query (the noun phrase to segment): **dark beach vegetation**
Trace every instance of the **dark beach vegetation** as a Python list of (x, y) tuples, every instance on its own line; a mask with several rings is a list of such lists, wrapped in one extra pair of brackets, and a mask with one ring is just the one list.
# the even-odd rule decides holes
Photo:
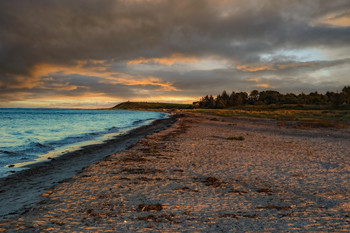
[(267, 106), (262, 106), (258, 107), (254, 106), (249, 107), (239, 107), (227, 109), (201, 109), (187, 110), (189, 111), (204, 114), (217, 116), (230, 117), (235, 117), (239, 116), (244, 117), (252, 117), (274, 119), (280, 121), (295, 121), (302, 122), (301, 126), (302, 125), (306, 127), (308, 126), (312, 127), (313, 126), (332, 127), (336, 126), (341, 128), (350, 123), (350, 109), (308, 109), (308, 107), (312, 108), (312, 106), (304, 107), (307, 109), (292, 109), (290, 105), (289, 108), (281, 108), (275, 107), (271, 108)]
[(242, 141), (246, 139), (242, 136), (237, 136), (239, 137), (233, 136), (235, 137), (228, 137), (227, 140), (233, 140)]
[(237, 116), (254, 117), (274, 119), (282, 121), (296, 121), (295, 127), (338, 127), (342, 128), (348, 126), (350, 121), (350, 86), (345, 86), (341, 92), (326, 92), (326, 94), (321, 94), (317, 92), (312, 92), (308, 94), (302, 93), (298, 95), (292, 93), (282, 94), (277, 91), (268, 90), (259, 92), (256, 89), (249, 94), (245, 92), (232, 92), (230, 95), (225, 91), (215, 97), (208, 95), (204, 97), (199, 101), (194, 103), (199, 108), (191, 111), (205, 114), (230, 117)]

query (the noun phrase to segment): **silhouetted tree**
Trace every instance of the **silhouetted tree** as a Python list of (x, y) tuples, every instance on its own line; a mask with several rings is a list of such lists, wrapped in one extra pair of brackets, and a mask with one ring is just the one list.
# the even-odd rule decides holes
[(280, 102), (283, 104), (296, 104), (298, 103), (298, 99), (296, 95), (292, 93), (288, 93), (285, 95), (281, 95), (280, 98)]
[(350, 86), (345, 86), (342, 90), (343, 95), (344, 93), (345, 102), (346, 104), (350, 104)]
[(271, 104), (275, 104), (279, 103), (280, 93), (277, 91), (267, 90), (269, 91), (266, 91), (260, 92), (259, 99), (261, 101), (268, 105)]
[(205, 97), (201, 98), (201, 100), (199, 102), (199, 106), (204, 108), (207, 107), (208, 107), (209, 103), (209, 97), (207, 94)]
[(292, 93), (288, 93), (284, 95), (277, 91), (269, 90), (260, 92), (254, 89), (249, 95), (245, 92), (232, 92), (229, 96), (225, 90), (219, 95), (215, 98), (212, 95), (203, 97), (199, 102), (199, 106), (205, 108), (225, 108), (234, 106), (238, 106), (248, 104), (264, 104), (268, 105), (273, 104), (299, 104), (326, 105), (330, 104), (337, 107), (343, 104), (350, 104), (350, 86), (345, 86), (340, 93), (329, 92), (329, 91), (325, 94), (321, 94), (316, 91), (311, 93), (307, 94), (302, 93), (298, 95)]
[(226, 106), (229, 100), (229, 96), (225, 90), (224, 90), (221, 95), (222, 100), (226, 103), (225, 104)]
[(242, 104), (246, 104), (248, 101), (248, 93), (244, 92), (240, 92), (239, 95), (242, 101)]
[(215, 108), (216, 104), (216, 103), (212, 95), (210, 95), (209, 98), (209, 102), (208, 107), (211, 108)]
[(335, 107), (338, 107), (345, 102), (346, 98), (344, 94), (345, 93), (333, 93), (331, 96), (330, 100), (332, 105)]
[(235, 94), (236, 96), (235, 92), (232, 92), (229, 97), (228, 106), (235, 106)]
[(217, 96), (216, 101), (216, 108), (226, 108), (226, 104), (224, 98), (223, 100), (222, 96), (218, 95), (220, 96)]
[(251, 104), (256, 104), (258, 102), (259, 98), (259, 92), (256, 90), (254, 90), (249, 94), (248, 99), (248, 103)]

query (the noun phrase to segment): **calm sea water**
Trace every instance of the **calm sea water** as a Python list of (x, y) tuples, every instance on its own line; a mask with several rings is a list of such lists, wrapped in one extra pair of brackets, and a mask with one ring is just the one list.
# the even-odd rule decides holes
[(21, 166), (59, 155), (66, 152), (77, 149), (84, 145), (100, 143), (112, 137), (138, 127), (149, 124), (156, 119), (167, 117), (164, 113), (137, 111), (114, 111), (92, 110), (46, 109), (0, 109), (0, 177), (8, 175), (17, 170), (23, 169)]

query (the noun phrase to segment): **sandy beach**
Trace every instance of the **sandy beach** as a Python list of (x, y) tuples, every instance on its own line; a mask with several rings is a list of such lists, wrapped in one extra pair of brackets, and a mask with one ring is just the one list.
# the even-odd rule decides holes
[[(223, 118), (190, 114), (179, 118), (172, 126), (168, 127), (170, 121), (138, 135), (141, 139), (131, 146), (130, 138), (127, 149), (110, 153), (118, 145), (118, 141), (108, 144), (108, 149), (97, 158), (101, 160), (89, 166), (85, 163), (80, 169), (85, 168), (77, 174), (71, 177), (80, 168), (75, 168), (60, 182), (51, 181), (46, 173), (38, 170), (37, 177), (41, 177), (41, 182), (49, 180), (47, 186), (34, 192), (30, 191), (31, 181), (23, 178), (34, 174), (26, 174), (16, 177), (18, 184), (14, 185), (12, 178), (2, 182), (0, 193), (1, 209), (5, 209), (18, 199), (23, 199), (21, 182), (29, 190), (26, 195), (33, 194), (28, 200), (31, 204), (19, 209), (12, 214), (3, 214), (4, 219), (0, 223), (0, 231), (11, 232), (350, 232), (350, 129), (320, 128), (306, 129), (294, 128), (273, 120), (245, 118)], [(61, 160), (61, 167), (52, 163), (46, 170), (74, 167), (69, 158)], [(97, 153), (95, 148), (89, 148), (90, 154)], [(81, 155), (88, 152), (82, 150)]]
[(31, 208), (36, 204), (41, 201), (40, 195), (46, 190), (50, 188), (54, 185), (72, 177), (86, 167), (104, 158), (109, 155), (119, 152), (127, 148), (145, 136), (169, 127), (176, 119), (176, 116), (168, 118), (157, 120), (150, 125), (137, 128), (129, 132), (116, 137), (101, 144), (85, 146), (78, 150), (67, 153), (55, 158), (45, 161), (27, 166), (28, 169), (14, 174), (5, 178), (0, 178), (0, 219), (7, 218), (18, 214)]

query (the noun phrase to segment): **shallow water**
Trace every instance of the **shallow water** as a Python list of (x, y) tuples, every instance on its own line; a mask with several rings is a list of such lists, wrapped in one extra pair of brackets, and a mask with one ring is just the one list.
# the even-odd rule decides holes
[[(137, 127), (149, 124), (156, 119), (165, 117), (165, 113), (138, 111), (115, 111), (93, 110), (47, 109), (0, 109), (0, 177), (5, 176), (18, 169), (18, 167), (41, 160), (40, 158), (54, 157), (65, 152), (77, 149), (84, 145), (100, 143), (112, 137), (128, 131)], [(15, 167), (10, 166), (15, 164)]]

